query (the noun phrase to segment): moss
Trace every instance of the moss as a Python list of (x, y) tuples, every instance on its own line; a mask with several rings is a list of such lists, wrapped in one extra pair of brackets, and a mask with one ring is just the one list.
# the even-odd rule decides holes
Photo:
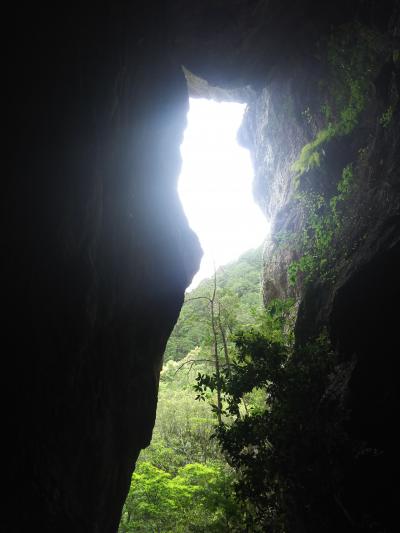
[(337, 194), (328, 201), (326, 197), (316, 192), (302, 192), (297, 194), (297, 198), (307, 217), (307, 223), (297, 240), (298, 245), (303, 252), (302, 257), (289, 265), (288, 272), (289, 285), (294, 286), (301, 273), (303, 282), (307, 283), (318, 276), (326, 280), (333, 279), (335, 273), (331, 267), (334, 262), (335, 249), (332, 244), (342, 225), (343, 213), (339, 206), (343, 206), (345, 201), (349, 199), (354, 190), (354, 174), (352, 162), (343, 168), (340, 180), (337, 185)]
[(351, 163), (345, 167), (342, 172), (342, 176), (337, 186), (338, 191), (342, 200), (350, 194), (352, 188), (352, 184), (354, 176), (353, 171), (353, 167)]
[(393, 106), (391, 104), (381, 116), (379, 122), (383, 127), (384, 128), (388, 127), (392, 120), (394, 112)]
[[(385, 50), (383, 39), (378, 33), (357, 24), (351, 26), (347, 25), (342, 27), (331, 36), (326, 45), (325, 61), (328, 66), (329, 73), (326, 80), (320, 80), (319, 87), (323, 101), (320, 107), (322, 121), (326, 124), (316, 135), (314, 139), (303, 147), (298, 158), (292, 166), (296, 181), (305, 173), (321, 165), (325, 145), (336, 136), (345, 136), (350, 134), (358, 124), (359, 118), (367, 103), (372, 82)], [(310, 109), (306, 115), (310, 115)]]
[(332, 119), (332, 111), (331, 106), (327, 103), (325, 103), (321, 105), (321, 112), (323, 115), (325, 120), (329, 123)]
[(316, 167), (319, 167), (321, 162), (321, 151), (324, 145), (334, 134), (334, 130), (330, 124), (326, 129), (319, 131), (314, 140), (303, 147), (298, 158), (292, 166), (292, 169), (298, 178), (303, 174)]

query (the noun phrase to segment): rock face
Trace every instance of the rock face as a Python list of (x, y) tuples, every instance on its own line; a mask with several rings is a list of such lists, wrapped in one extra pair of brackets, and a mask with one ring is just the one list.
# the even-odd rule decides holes
[[(115, 532), (137, 454), (150, 440), (156, 410), (158, 375), (165, 344), (179, 313), (184, 290), (198, 266), (202, 250), (187, 223), (176, 194), (176, 181), (180, 166), (179, 150), (188, 103), (187, 86), (180, 64), (222, 91), (236, 91), (251, 99), (241, 137), (252, 152), (256, 171), (255, 192), (274, 227), (265, 266), (265, 298), (293, 295), (300, 301), (297, 329), (298, 342), (304, 342), (327, 324), (343, 367), (334, 392), (351, 410), (350, 433), (382, 452), (379, 461), (368, 460), (362, 472), (345, 472), (347, 482), (339, 501), (355, 530), (363, 508), (373, 500), (376, 515), (388, 512), (390, 500), (367, 492), (384, 484), (396, 451), (391, 435), (396, 409), (395, 339), (399, 293), (399, 31), (397, 2), (343, 2), (315, 7), (311, 1), (176, 2), (105, 3), (94, 10), (88, 7), (58, 7), (49, 20), (48, 9), (37, 7), (7, 15), (14, 32), (7, 44), (11, 52), (5, 77), (11, 86), (9, 130), (11, 166), (5, 175), (3, 192), (4, 284), (2, 418), (6, 504), (1, 519), (1, 531)], [(343, 105), (324, 83), (332, 79), (327, 44), (335, 29), (356, 22), (381, 36), (372, 45), (365, 101), (359, 110), (357, 85)], [(319, 265), (318, 277), (307, 283), (306, 264), (297, 262), (310, 252), (300, 237), (311, 209), (297, 195), (298, 191), (322, 195), (327, 202), (337, 195), (343, 222), (327, 246), (336, 250), (334, 277), (326, 275), (327, 265)], [(345, 103), (357, 115), (350, 131), (331, 134), (309, 150), (297, 166), (304, 146), (313, 142), (330, 121), (339, 124)], [(344, 167), (353, 184), (342, 183)], [(288, 282), (288, 266), (291, 270), (293, 284)]]
[[(313, 57), (297, 63), (283, 73), (278, 69), (250, 103), (241, 133), (242, 142), (251, 149), (255, 170), (255, 195), (272, 223), (272, 233), (264, 254), (264, 297), (266, 304), (276, 298), (294, 297), (299, 303), (296, 327), (296, 343), (302, 346), (327, 328), (337, 355), (337, 367), (324, 400), (326, 412), (340, 410), (346, 422), (327, 417), (324, 432), (337, 432), (340, 424), (347, 447), (359, 450), (333, 460), (314, 505), (298, 512), (298, 523), (292, 531), (395, 531), (396, 523), (394, 485), (399, 463), (393, 436), (393, 423), (399, 416), (397, 344), (398, 303), (400, 295), (400, 116), (399, 10), (388, 9), (375, 24), (366, 24), (362, 17), (331, 30), (316, 45)], [(332, 504), (322, 496), (327, 487)]]
[(46, 8), (19, 15), (8, 79), (12, 86), (12, 157), (10, 173), (5, 176), (3, 232), (5, 303), (3, 343), (2, 423), (4, 452), (4, 486), (9, 497), (1, 518), (1, 531), (115, 532), (137, 454), (150, 440), (155, 417), (159, 371), (164, 347), (179, 313), (185, 289), (199, 265), (201, 252), (196, 236), (190, 231), (177, 196), (176, 183), (181, 161), (179, 152), (188, 104), (186, 83), (179, 65), (166, 55), (165, 12), (137, 5), (133, 8), (111, 4), (107, 7), (57, 9), (49, 22)]
[[(326, 330), (336, 352), (337, 364), (318, 414), (327, 419), (321, 425), (320, 440), (332, 440), (325, 447), (332, 460), (319, 487), (303, 486), (292, 503), (298, 516), (289, 531), (309, 532), (364, 531), (392, 531), (396, 529), (395, 494), (392, 489), (399, 464), (393, 432), (393, 423), (399, 416), (397, 345), (398, 302), (400, 295), (400, 108), (399, 3), (335, 5), (335, 12), (322, 15), (305, 2), (296, 3), (285, 18), (274, 3), (257, 2), (242, 14), (240, 1), (229, 13), (232, 25), (223, 17), (215, 19), (219, 31), (217, 39), (202, 24), (188, 16), (184, 30), (202, 38), (202, 55), (191, 57), (190, 46), (185, 52), (185, 65), (196, 74), (231, 94), (239, 87), (245, 88), (249, 104), (239, 138), (251, 152), (255, 171), (254, 193), (260, 205), (272, 223), (272, 233), (264, 254), (264, 298), (266, 303), (277, 298), (293, 298), (297, 301), (296, 342), (300, 348)], [(195, 84), (193, 93), (218, 95), (217, 91)], [(312, 458), (308, 466), (312, 469), (319, 459)]]

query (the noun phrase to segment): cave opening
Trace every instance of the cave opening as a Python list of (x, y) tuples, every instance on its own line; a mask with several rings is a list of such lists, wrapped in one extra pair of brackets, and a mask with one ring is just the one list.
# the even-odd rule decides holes
[(190, 98), (186, 129), (181, 147), (182, 167), (178, 184), (178, 190), (189, 224), (198, 236), (204, 253), (199, 270), (188, 290), (192, 290), (204, 278), (212, 276), (214, 269), (235, 260), (247, 250), (261, 246), (267, 235), (269, 228), (268, 223), (255, 201), (252, 190), (253, 170), (249, 151), (238, 143), (238, 134), (247, 104), (229, 101), (219, 101), (203, 98)]
[[(166, 347), (160, 379), (156, 420), (151, 445), (140, 453), (122, 514), (119, 532), (128, 531), (132, 527), (156, 528), (163, 524), (175, 523), (176, 531), (188, 531), (190, 526), (202, 530), (229, 531), (240, 522), (240, 510), (234, 494), (235, 471), (228, 463), (217, 440), (211, 437), (221, 419), (212, 406), (214, 400), (222, 406), (222, 401), (213, 394), (203, 398), (195, 390), (197, 374), (224, 373), (229, 367), (229, 358), (233, 356), (233, 329), (244, 323), (251, 322), (262, 307), (261, 287), (262, 249), (269, 232), (269, 223), (254, 199), (253, 185), (254, 175), (249, 150), (239, 144), (239, 131), (244, 119), (246, 104), (229, 101), (190, 97), (187, 124), (181, 149), (182, 167), (178, 182), (178, 192), (190, 226), (198, 236), (204, 254), (200, 268), (187, 290), (180, 316)], [(258, 390), (250, 398), (251, 405), (261, 407), (265, 396)], [(175, 517), (174, 505), (180, 507), (179, 518)], [(194, 496), (192, 500), (183, 497), (183, 491)], [(212, 331), (216, 326), (219, 330), (212, 339)]]

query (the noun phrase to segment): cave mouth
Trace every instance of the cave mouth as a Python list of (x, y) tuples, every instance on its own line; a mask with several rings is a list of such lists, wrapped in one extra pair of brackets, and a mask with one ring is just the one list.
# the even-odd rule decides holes
[(249, 151), (241, 146), (236, 138), (242, 122), (246, 106), (242, 103), (212, 100), (203, 98), (190, 98), (187, 124), (181, 149), (183, 163), (178, 185), (178, 190), (189, 224), (199, 237), (204, 253), (200, 269), (188, 290), (194, 288), (202, 279), (212, 276), (214, 268), (235, 260), (243, 253), (250, 249), (259, 247), (265, 239), (269, 229), (268, 224), (259, 207), (255, 202), (252, 191), (253, 169)]
[[(243, 120), (246, 104), (201, 98), (190, 98), (186, 129), (181, 147), (182, 169), (178, 183), (178, 191), (190, 226), (197, 234), (204, 252), (203, 262), (186, 295), (178, 320), (165, 348), (158, 389), (157, 412), (150, 445), (141, 451), (132, 478), (131, 485), (121, 514), (120, 531), (131, 531), (129, 524), (144, 524), (144, 530), (154, 528), (149, 524), (170, 523), (175, 508), (180, 508), (179, 525), (174, 522), (174, 531), (190, 529), (224, 531), (231, 530), (229, 525), (239, 511), (233, 493), (234, 474), (216, 440), (212, 438), (218, 418), (212, 407), (212, 396), (206, 400), (195, 393), (198, 373), (211, 374), (215, 369), (215, 361), (226, 367), (229, 360), (228, 350), (232, 350), (232, 329), (239, 319), (247, 323), (262, 305), (260, 289), (261, 261), (261, 246), (267, 235), (270, 226), (252, 196), (253, 170), (249, 151), (238, 144), (237, 135)], [(211, 312), (218, 316), (218, 340), (211, 341)], [(182, 497), (183, 491), (197, 496), (190, 503)], [(210, 308), (210, 294), (214, 300)], [(214, 278), (215, 267), (219, 269)], [(211, 501), (220, 502), (215, 506)]]

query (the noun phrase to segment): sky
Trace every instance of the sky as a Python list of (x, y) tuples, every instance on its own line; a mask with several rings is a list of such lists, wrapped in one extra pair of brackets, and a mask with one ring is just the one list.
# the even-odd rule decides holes
[(190, 226), (198, 235), (204, 254), (200, 268), (188, 290), (194, 288), (203, 279), (213, 275), (215, 262), (216, 268), (238, 258), (243, 252), (259, 246), (266, 237), (269, 230), (268, 223), (253, 198), (252, 191), (253, 170), (249, 151), (238, 145), (237, 135), (246, 105), (229, 102), (216, 102), (211, 100), (191, 98), (188, 116), (188, 123), (181, 149), (183, 163), (178, 183), (178, 191)]

